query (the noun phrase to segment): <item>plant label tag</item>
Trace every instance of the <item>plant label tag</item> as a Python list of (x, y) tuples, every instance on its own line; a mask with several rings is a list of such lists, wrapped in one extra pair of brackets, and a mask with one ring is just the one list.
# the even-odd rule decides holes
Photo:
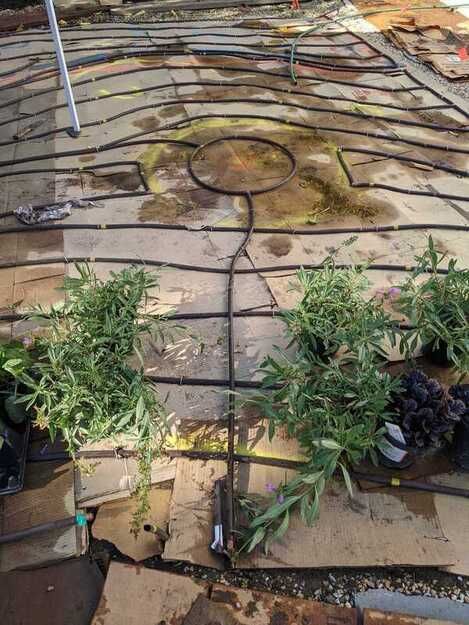
[[(397, 463), (401, 463), (407, 454), (407, 451), (396, 446), (388, 439), (384, 438), (378, 445), (379, 449), (384, 456), (390, 460)], [(405, 439), (399, 426), (391, 423), (385, 423), (388, 435), (398, 442), (400, 442), (405, 445)]]
[(398, 425), (391, 423), (387, 422), (385, 425), (386, 428), (388, 433), (396, 440), (405, 445), (406, 445), (406, 442), (401, 429)]

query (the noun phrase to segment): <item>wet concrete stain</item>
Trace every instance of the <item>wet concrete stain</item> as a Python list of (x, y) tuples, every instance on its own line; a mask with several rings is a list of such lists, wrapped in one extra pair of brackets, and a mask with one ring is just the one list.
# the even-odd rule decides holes
[(92, 155), (84, 155), (79, 157), (79, 161), (82, 162), (92, 162), (96, 160), (96, 156)]
[(98, 190), (108, 191), (114, 188), (126, 191), (135, 191), (142, 187), (142, 181), (138, 172), (136, 171), (132, 171), (130, 172), (121, 172), (110, 174), (102, 175), (89, 172), (83, 172), (83, 174), (89, 176), (89, 183), (92, 188)]
[(277, 257), (280, 257), (288, 255), (292, 248), (292, 243), (290, 235), (273, 235), (265, 240), (262, 244), (263, 247), (266, 248), (269, 253)]
[(305, 168), (298, 172), (299, 184), (311, 197), (311, 214), (319, 214), (326, 213), (329, 215), (355, 215), (365, 219), (369, 219), (376, 216), (378, 212), (377, 206), (359, 197), (358, 192), (342, 184), (336, 180), (325, 179), (317, 168), (313, 166)]

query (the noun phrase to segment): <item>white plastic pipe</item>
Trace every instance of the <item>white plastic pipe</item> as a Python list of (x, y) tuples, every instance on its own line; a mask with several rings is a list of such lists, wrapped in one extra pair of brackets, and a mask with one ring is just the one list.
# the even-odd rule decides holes
[(78, 136), (81, 130), (69, 76), (57, 22), (53, 0), (45, 0), (45, 4), (48, 16), (49, 23), (53, 38), (58, 63), (62, 79), (69, 111), (71, 118), (73, 130), (70, 129), (71, 136)]

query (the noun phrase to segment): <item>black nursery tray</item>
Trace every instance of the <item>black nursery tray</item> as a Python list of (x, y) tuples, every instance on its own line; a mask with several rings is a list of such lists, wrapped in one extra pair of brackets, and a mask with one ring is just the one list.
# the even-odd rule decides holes
[[(28, 452), (28, 446), (31, 424), (28, 418), (24, 423), (17, 425), (8, 424), (20, 435), (19, 440), (18, 460), (15, 463), (6, 465), (7, 470), (9, 475), (14, 475), (18, 478), (14, 486), (2, 486), (4, 480), (0, 480), (0, 496), (14, 494), (23, 490), (26, 460)], [(1, 457), (1, 449), (0, 452), (0, 472), (6, 467), (2, 464)], [(8, 485), (8, 477), (7, 475), (6, 481)]]

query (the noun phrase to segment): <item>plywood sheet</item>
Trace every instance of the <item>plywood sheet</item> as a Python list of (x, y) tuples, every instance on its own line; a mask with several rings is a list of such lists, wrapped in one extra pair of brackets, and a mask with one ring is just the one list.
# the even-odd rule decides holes
[[(141, 530), (137, 538), (130, 532), (130, 525), (136, 505), (134, 498), (130, 498), (117, 501), (107, 502), (100, 507), (92, 527), (93, 536), (98, 539), (104, 539), (114, 544), (120, 552), (130, 557), (137, 562), (162, 553), (164, 545), (163, 540), (153, 533)], [(149, 496), (151, 509), (147, 517), (143, 521), (142, 525), (148, 523), (156, 526), (166, 531), (169, 520), (169, 508), (171, 493), (170, 489), (157, 489), (153, 488)]]
[(84, 557), (44, 568), (28, 571), (18, 571), (0, 574), (0, 622), (7, 625), (84, 625), (89, 623), (98, 604), (104, 582), (103, 576), (95, 562), (90, 562), (89, 558)]
[[(2, 499), (3, 507), (0, 519), (2, 534), (12, 533), (37, 525), (67, 518), (75, 514), (73, 463), (45, 462), (27, 465), (24, 488), (20, 493)], [(75, 556), (78, 549), (76, 527), (71, 527), (44, 533), (21, 541), (0, 546), (0, 570), (4, 571), (28, 566), (39, 565)]]
[(212, 540), (213, 495), (215, 481), (226, 474), (226, 463), (219, 461), (203, 461), (178, 458), (176, 474), (170, 508), (169, 539), (166, 544), (163, 556), (165, 560), (183, 560), (211, 567), (222, 568), (223, 560), (211, 552), (209, 546)]
[(201, 582), (197, 582), (189, 578), (155, 570), (147, 569), (143, 567), (112, 562), (109, 569), (101, 599), (92, 621), (90, 625), (152, 625), (166, 623), (173, 625), (182, 625), (183, 620), (193, 603), (200, 594), (207, 596), (209, 587)]

